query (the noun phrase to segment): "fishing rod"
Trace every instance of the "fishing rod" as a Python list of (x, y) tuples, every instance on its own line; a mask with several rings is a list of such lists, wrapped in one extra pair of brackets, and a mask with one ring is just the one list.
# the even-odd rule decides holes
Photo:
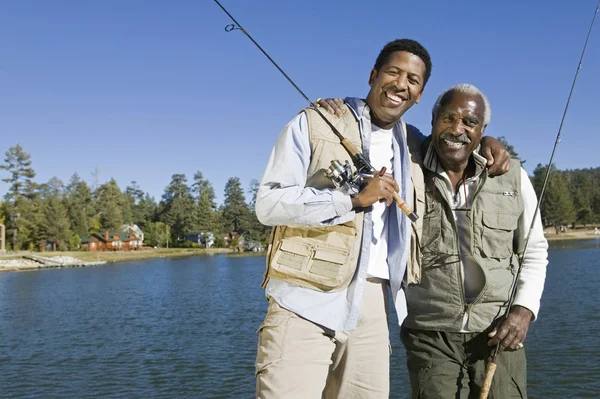
[[(377, 175), (383, 175), (384, 171), (377, 171), (367, 160), (361, 152), (341, 134), (325, 116), (321, 112), (318, 108), (317, 104), (313, 103), (305, 94), (283, 70), (253, 38), (229, 12), (222, 6), (218, 0), (213, 0), (229, 17), (234, 23), (226, 26), (224, 31), (229, 32), (236, 30), (241, 30), (268, 59), (300, 94), (327, 124), (331, 128), (333, 132), (340, 140), (342, 145), (351, 156), (354, 163), (357, 169), (357, 178), (364, 174)], [(418, 215), (414, 213), (405, 201), (400, 196), (397, 192), (393, 192), (393, 197), (394, 201), (412, 222), (416, 222)], [(335, 178), (348, 175), (340, 168), (344, 168), (339, 163), (330, 167), (330, 172)], [(338, 179), (333, 179), (336, 186)]]
[[(572, 84), (559, 127), (553, 149), (547, 166), (543, 185), (525, 242), (524, 248), (519, 258), (519, 264), (518, 268), (507, 307), (503, 316), (504, 321), (508, 317), (510, 310), (513, 306), (517, 290), (518, 280), (522, 270), (524, 257), (529, 243), (532, 231), (534, 227), (536, 217), (542, 202), (548, 182), (553, 160), (557, 147), (560, 142), (562, 129), (566, 116), (577, 79), (582, 66), (583, 59), (596, 17), (600, 10), (600, 0), (595, 10), (583, 48), (575, 75)], [(500, 343), (497, 343), (492, 353), (490, 362), (487, 366), (484, 380), (480, 394), (480, 399), (487, 399), (491, 386), (496, 368), (496, 358), (500, 350)]]

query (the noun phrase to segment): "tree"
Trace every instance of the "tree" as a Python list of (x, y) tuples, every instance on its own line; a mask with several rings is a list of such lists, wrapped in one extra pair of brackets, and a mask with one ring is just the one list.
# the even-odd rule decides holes
[(575, 209), (577, 222), (583, 224), (593, 223), (594, 219), (594, 214), (592, 208), (593, 200), (596, 188), (592, 179), (592, 174), (585, 170), (584, 170), (570, 172), (571, 178), (569, 191), (573, 194), (573, 204)]
[(194, 182), (192, 186), (192, 191), (195, 195), (198, 205), (198, 232), (205, 232), (217, 230), (217, 206), (215, 202), (215, 195), (214, 190), (210, 182), (204, 178), (203, 174), (199, 171), (197, 171), (194, 176)]
[(250, 212), (248, 206), (245, 201), (245, 197), (239, 178), (233, 177), (228, 180), (225, 187), (224, 203), (221, 212), (223, 226), (226, 232), (231, 231), (247, 231), (249, 226)]
[(5, 200), (3, 212), (6, 216), (7, 222), (7, 237), (11, 237), (10, 241), (13, 250), (35, 246), (37, 221), (37, 216), (39, 216), (39, 207), (33, 206), (33, 203), (36, 199), (36, 184), (31, 180), (35, 177), (35, 173), (31, 165), (32, 163), (30, 154), (26, 153), (19, 144), (10, 148), (5, 154), (4, 164), (0, 165), (0, 169), (6, 170), (10, 176), (1, 180), (10, 184), (8, 191), (5, 195)]
[(151, 197), (142, 190), (140, 188), (136, 181), (132, 181), (129, 186), (127, 186), (124, 196), (125, 196), (125, 201), (128, 203), (131, 210), (131, 216), (129, 220), (125, 220), (131, 223), (134, 223), (143, 229), (147, 223), (152, 221), (155, 215), (156, 209), (156, 204), (153, 198)]
[(70, 228), (70, 222), (68, 218), (67, 210), (58, 194), (55, 194), (48, 198), (44, 208), (44, 215), (41, 227), (41, 234), (44, 239), (53, 242), (53, 248), (55, 251), (58, 243), (60, 249), (65, 249), (72, 235)]
[(124, 223), (123, 210), (126, 205), (122, 194), (118, 185), (114, 179), (112, 179), (107, 183), (103, 184), (98, 189), (97, 210), (103, 230), (118, 230)]
[(10, 175), (10, 177), (2, 179), (2, 181), (11, 184), (5, 198), (8, 201), (16, 201), (22, 197), (33, 192), (35, 186), (32, 179), (35, 177), (35, 173), (31, 165), (32, 163), (30, 154), (26, 153), (18, 143), (16, 146), (10, 148), (5, 154), (4, 164), (0, 165), (0, 169), (6, 170)]
[[(569, 191), (565, 177), (562, 172), (558, 171), (553, 165), (551, 169), (545, 196), (542, 202), (541, 209), (541, 215), (546, 225), (554, 225), (557, 229), (561, 226), (574, 222), (576, 218), (575, 210), (570, 192)], [(539, 199), (546, 173), (546, 168), (539, 164), (534, 171), (534, 179), (533, 184)]]
[(183, 243), (186, 234), (193, 233), (197, 225), (197, 211), (195, 202), (190, 192), (190, 188), (187, 184), (187, 180), (184, 174), (174, 174), (168, 187), (166, 188), (159, 206), (160, 210), (160, 220), (171, 227), (172, 237), (176, 243)]
[(91, 190), (87, 183), (81, 179), (76, 172), (71, 178), (65, 190), (65, 201), (67, 212), (71, 225), (71, 229), (75, 235), (81, 236), (85, 236), (90, 233), (101, 231), (101, 225), (98, 218), (97, 226), (94, 229), (91, 221), (95, 214)]
[(167, 247), (168, 243), (170, 240), (170, 230), (169, 226), (164, 223), (160, 222), (148, 222), (144, 231), (144, 238), (145, 244), (154, 247)]
[(511, 158), (518, 159), (521, 163), (522, 166), (526, 161), (521, 159), (517, 152), (515, 151), (514, 146), (508, 143), (508, 142), (504, 136), (501, 136), (496, 139), (504, 146), (511, 156)]
[(250, 239), (261, 243), (265, 244), (270, 234), (271, 228), (260, 223), (256, 215), (255, 209), (257, 196), (260, 185), (257, 179), (252, 179), (250, 183), (249, 192), (251, 196), (251, 199), (249, 208), (250, 212), (249, 217), (249, 230), (248, 234)]

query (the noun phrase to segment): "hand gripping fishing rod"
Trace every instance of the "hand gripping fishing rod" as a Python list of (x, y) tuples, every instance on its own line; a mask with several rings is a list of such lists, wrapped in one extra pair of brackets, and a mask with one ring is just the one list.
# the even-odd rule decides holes
[[(550, 173), (552, 164), (556, 149), (560, 141), (561, 133), (570, 102), (579, 72), (582, 68), (582, 62), (591, 33), (596, 17), (600, 10), (600, 1), (599, 1), (594, 14), (580, 58), (563, 114), (549, 162), (547, 166), (543, 185), (526, 239), (523, 251), (519, 258), (519, 265), (507, 307), (503, 316), (504, 320), (507, 318), (514, 302), (517, 290), (518, 280), (522, 270), (524, 257), (530, 240), (531, 233), (534, 227), (536, 216), (538, 212), (544, 196)], [(487, 366), (484, 380), (480, 394), (480, 399), (487, 399), (491, 386), (496, 368), (496, 360), (499, 350), (500, 342), (495, 347), (492, 353), (490, 362)]]
[[(342, 145), (351, 156), (359, 174), (377, 174), (378, 172), (367, 160), (361, 152), (339, 132), (327, 118), (322, 114), (317, 105), (310, 100), (304, 93), (278, 65), (236, 20), (219, 2), (218, 0), (214, 0), (217, 5), (229, 16), (234, 23), (226, 26), (225, 31), (230, 32), (236, 29), (241, 30), (281, 73), (310, 105), (327, 124), (331, 128), (333, 132), (340, 140)], [(397, 192), (393, 192), (393, 200), (413, 223), (418, 219), (418, 215), (412, 211), (408, 205), (400, 196)]]

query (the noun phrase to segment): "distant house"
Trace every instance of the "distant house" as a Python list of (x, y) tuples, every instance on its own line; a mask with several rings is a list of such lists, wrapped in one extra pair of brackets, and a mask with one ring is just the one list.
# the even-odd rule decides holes
[(143, 246), (143, 241), (144, 237), (142, 232), (137, 225), (130, 224), (121, 226), (122, 231), (114, 232), (105, 231), (104, 233), (93, 233), (91, 236), (82, 237), (81, 248), (89, 251), (108, 251), (131, 250), (141, 249)]
[(255, 240), (251, 240), (247, 239), (249, 240), (245, 240), (243, 247), (245, 251), (260, 252), (264, 251), (263, 245), (262, 245), (260, 241)]
[(211, 232), (202, 232), (200, 233), (194, 233), (186, 234), (184, 238), (185, 241), (195, 243), (206, 248), (211, 248), (214, 244), (214, 234)]

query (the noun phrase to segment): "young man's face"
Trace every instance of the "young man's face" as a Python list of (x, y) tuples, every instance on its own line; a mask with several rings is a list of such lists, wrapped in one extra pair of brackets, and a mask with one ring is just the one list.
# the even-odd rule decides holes
[(445, 169), (451, 169), (455, 166), (464, 165), (479, 144), (485, 128), (484, 123), (485, 104), (482, 97), (476, 94), (469, 94), (455, 91), (446, 94), (442, 100), (440, 107), (432, 121), (432, 141), (441, 162)]
[(389, 128), (396, 124), (405, 112), (413, 105), (419, 102), (424, 86), (424, 78), (426, 70), (425, 64), (417, 55), (404, 51), (398, 51), (391, 54), (378, 71), (373, 69), (370, 75), (369, 84), (371, 88), (367, 97), (367, 102), (371, 110), (373, 123), (381, 128)]

